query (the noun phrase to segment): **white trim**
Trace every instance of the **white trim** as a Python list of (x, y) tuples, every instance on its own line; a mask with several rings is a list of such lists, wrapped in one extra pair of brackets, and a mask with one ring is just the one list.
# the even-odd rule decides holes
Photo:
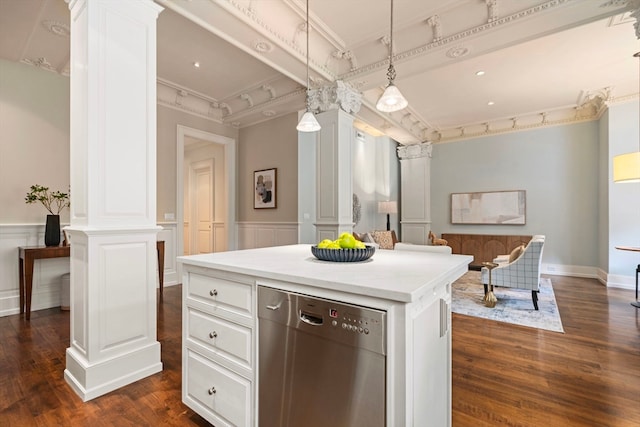
[[(176, 221), (177, 225), (176, 234), (177, 235), (176, 242), (184, 242), (184, 206), (183, 202), (184, 192), (184, 140), (186, 136), (211, 142), (224, 145), (225, 167), (226, 214), (227, 232), (227, 246), (228, 250), (236, 249), (237, 243), (235, 222), (236, 194), (236, 140), (228, 137), (181, 125), (177, 125), (176, 162), (176, 169), (177, 173), (176, 182)], [(180, 256), (184, 254), (183, 244), (181, 243), (176, 245), (176, 256)], [(182, 268), (181, 264), (177, 264), (177, 277), (182, 278)]]

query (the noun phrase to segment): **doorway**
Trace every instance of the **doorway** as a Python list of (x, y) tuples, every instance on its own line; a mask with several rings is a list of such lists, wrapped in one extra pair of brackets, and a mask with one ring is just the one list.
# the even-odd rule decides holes
[[(180, 125), (177, 125), (177, 134), (176, 166), (177, 172), (176, 192), (177, 222), (176, 254), (179, 256), (196, 250), (185, 251), (185, 247), (194, 249), (193, 242), (200, 244), (199, 239), (193, 239), (193, 230), (200, 228), (194, 227), (195, 223), (191, 214), (193, 205), (189, 201), (189, 191), (185, 191), (185, 185), (191, 181), (191, 168), (185, 166), (185, 159), (192, 158), (187, 152), (195, 149), (203, 151), (210, 150), (213, 154), (208, 157), (214, 159), (211, 166), (210, 180), (206, 176), (206, 171), (196, 178), (204, 189), (204, 181), (209, 180), (210, 190), (205, 190), (210, 196), (210, 201), (199, 202), (210, 207), (210, 217), (214, 218), (210, 222), (212, 229), (209, 243), (205, 239), (207, 232), (200, 235), (204, 243), (211, 246), (213, 250), (234, 250), (237, 245), (235, 217), (235, 171), (236, 141), (231, 138)], [(192, 162), (197, 170), (202, 173), (202, 168), (196, 163), (207, 159), (194, 157)], [(181, 264), (178, 262), (178, 277), (182, 277)], [(200, 212), (206, 217), (203, 205)], [(205, 246), (199, 248), (205, 250)]]

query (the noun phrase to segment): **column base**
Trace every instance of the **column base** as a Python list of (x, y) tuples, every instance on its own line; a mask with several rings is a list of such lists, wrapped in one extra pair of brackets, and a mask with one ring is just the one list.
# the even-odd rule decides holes
[(108, 393), (124, 386), (161, 371), (163, 367), (160, 357), (160, 343), (156, 342), (122, 354), (112, 358), (95, 363), (90, 362), (79, 352), (71, 347), (66, 350), (66, 368), (64, 372), (65, 380), (79, 397), (85, 402)]

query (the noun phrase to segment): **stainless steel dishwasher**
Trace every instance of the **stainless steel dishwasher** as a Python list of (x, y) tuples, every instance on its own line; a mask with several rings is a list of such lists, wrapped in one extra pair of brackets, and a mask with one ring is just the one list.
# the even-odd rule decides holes
[(386, 373), (386, 312), (382, 311), (259, 286), (258, 292), (259, 344), (259, 427), (385, 427)]

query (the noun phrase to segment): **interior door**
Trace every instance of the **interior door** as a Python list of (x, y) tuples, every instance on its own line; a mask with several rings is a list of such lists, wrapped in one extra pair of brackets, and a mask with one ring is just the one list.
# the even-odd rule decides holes
[(214, 251), (213, 244), (213, 229), (212, 225), (214, 221), (214, 172), (213, 159), (192, 163), (192, 195), (193, 233), (192, 254), (206, 253), (210, 253)]

